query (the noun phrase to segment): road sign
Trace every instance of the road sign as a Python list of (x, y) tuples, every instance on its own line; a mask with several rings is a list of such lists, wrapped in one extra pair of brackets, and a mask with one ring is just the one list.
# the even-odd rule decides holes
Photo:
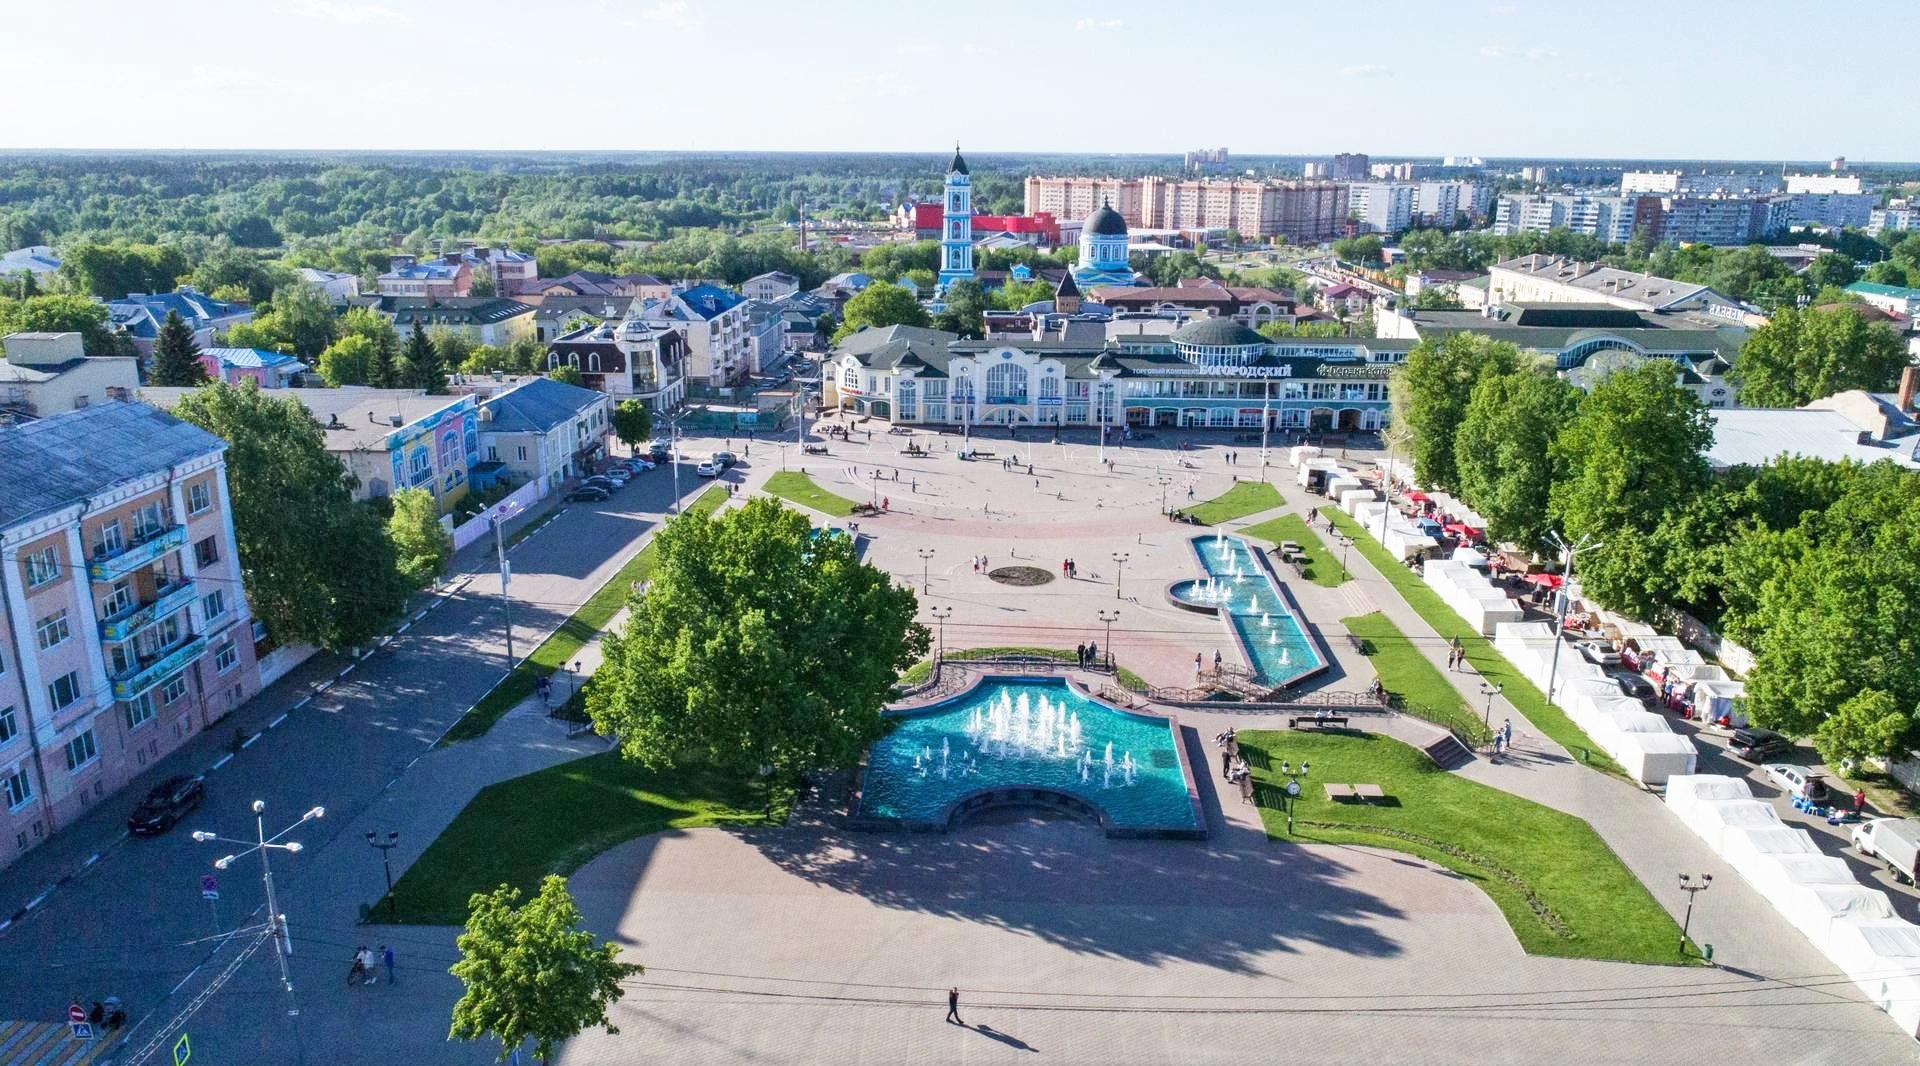
[(94, 1036), (93, 1025), (89, 1022), (83, 1020), (71, 1022), (72, 1039), (90, 1041)]
[(190, 1057), (191, 1049), (188, 1035), (184, 1031), (172, 1049), (172, 1054), (174, 1066), (186, 1066)]
[(217, 901), (219, 897), (216, 878), (211, 875), (203, 875), (201, 879), (201, 890), (203, 898), (209, 901)]
[(67, 1009), (67, 1016), (70, 1023), (81, 1023), (87, 1021), (87, 1014), (85, 1009), (75, 1000)]

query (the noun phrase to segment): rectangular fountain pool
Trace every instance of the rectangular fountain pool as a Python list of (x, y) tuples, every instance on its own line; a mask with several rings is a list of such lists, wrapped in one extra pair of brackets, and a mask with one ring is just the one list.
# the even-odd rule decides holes
[(1079, 694), (1060, 679), (985, 678), (969, 691), (926, 708), (889, 713), (896, 730), (870, 748), (852, 823), (857, 827), (945, 830), (956, 817), (984, 807), (1023, 804), (1063, 809), (1098, 821), (1110, 836), (1204, 837), (1204, 826), (1174, 719), (1126, 712)]
[(1225, 613), (1254, 671), (1267, 684), (1281, 687), (1326, 668), (1327, 660), (1259, 553), (1241, 537), (1217, 535), (1195, 536), (1191, 542), (1207, 578), (1173, 584), (1168, 593), (1176, 600)]

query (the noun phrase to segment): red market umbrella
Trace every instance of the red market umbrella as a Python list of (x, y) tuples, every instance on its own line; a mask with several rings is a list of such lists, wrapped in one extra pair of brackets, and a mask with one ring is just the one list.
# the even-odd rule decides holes
[(1431, 498), (1426, 494), (1417, 490), (1405, 494), (1404, 498), (1412, 502), (1421, 503), (1426, 502)]
[(1445, 532), (1460, 534), (1469, 537), (1477, 537), (1481, 535), (1481, 530), (1459, 522), (1450, 522), (1443, 527)]
[(1549, 589), (1558, 589), (1565, 582), (1562, 575), (1550, 573), (1533, 573), (1525, 576), (1524, 581)]

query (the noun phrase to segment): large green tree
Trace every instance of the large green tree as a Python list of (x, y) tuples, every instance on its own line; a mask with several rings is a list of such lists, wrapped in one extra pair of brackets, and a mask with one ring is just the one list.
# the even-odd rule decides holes
[(148, 378), (152, 385), (171, 387), (191, 387), (205, 383), (209, 377), (200, 359), (201, 351), (194, 337), (193, 331), (175, 311), (169, 310), (158, 332), (151, 357)]
[(107, 306), (81, 296), (61, 294), (40, 294), (18, 300), (0, 299), (0, 337), (16, 332), (81, 332), (84, 353), (91, 356), (133, 356), (137, 354), (130, 337), (111, 329)]
[(1615, 371), (1598, 383), (1553, 442), (1550, 456), (1565, 473), (1550, 489), (1550, 514), (1569, 541), (1589, 540), (1605, 546), (1582, 557), (1583, 589), (1606, 607), (1650, 618), (1658, 597), (1656, 548), (1650, 537), (1669, 510), (1684, 506), (1708, 484), (1709, 472), (1704, 456), (1714, 437), (1711, 418), (1695, 394), (1678, 386), (1676, 365), (1666, 360), (1652, 359)]
[(588, 710), (601, 732), (619, 736), (625, 754), (654, 766), (694, 757), (745, 774), (769, 766), (787, 781), (806, 771), (851, 765), (886, 730), (880, 713), (899, 674), (928, 649), (928, 631), (913, 620), (918, 606), (914, 594), (859, 558), (850, 537), (818, 534), (805, 517), (764, 496), (718, 516), (691, 511), (670, 522), (656, 537), (657, 565), (647, 590), (630, 601), (631, 617), (623, 631), (604, 638), (605, 663), (588, 688)]
[(440, 509), (432, 494), (424, 489), (408, 488), (394, 492), (392, 499), (392, 512), (387, 521), (387, 533), (394, 546), (398, 570), (414, 587), (425, 587), (442, 575), (453, 552), (452, 541), (441, 521)]
[(832, 340), (837, 341), (865, 327), (882, 328), (893, 325), (927, 326), (930, 320), (924, 308), (909, 291), (900, 286), (876, 281), (851, 298), (845, 305), (842, 322)]
[(173, 413), (227, 440), (226, 460), (234, 528), (246, 590), (255, 613), (282, 642), (310, 642), (338, 651), (366, 643), (403, 609), (408, 591), (379, 513), (352, 498), (356, 480), (327, 448), (320, 428), (298, 400), (261, 391), (251, 381), (236, 385), (214, 383), (185, 395)]
[(611, 1035), (619, 1033), (608, 1017), (608, 1008), (624, 996), (621, 981), (643, 972), (643, 967), (620, 961), (618, 945), (600, 942), (591, 932), (581, 929), (582, 917), (561, 876), (547, 875), (536, 896), (522, 904), (522, 892), (505, 884), (491, 893), (472, 895), (467, 925), (455, 943), (462, 956), (449, 970), (466, 985), (452, 1012), (449, 1038), (470, 1041), (490, 1036), (502, 1042), (497, 1061), (506, 1061), (525, 1041), (533, 1040), (535, 1056), (548, 1062), (557, 1046), (589, 1027), (598, 1026)]
[(358, 334), (350, 334), (340, 338), (322, 352), (318, 360), (318, 371), (330, 387), (368, 384), (376, 349), (375, 343)]
[(620, 441), (631, 450), (650, 439), (653, 429), (653, 411), (648, 401), (631, 397), (615, 404), (611, 416), (611, 428)]
[(1521, 353), (1513, 344), (1494, 341), (1482, 334), (1458, 333), (1439, 340), (1425, 339), (1411, 348), (1405, 361), (1394, 369), (1391, 392), (1395, 424), (1412, 432), (1409, 448), (1417, 481), (1426, 486), (1453, 492), (1460, 487), (1456, 462), (1456, 437), (1475, 385), (1485, 373), (1507, 374), (1522, 363)]
[(1497, 542), (1513, 542), (1530, 549), (1545, 544), (1550, 527), (1549, 494), (1556, 475), (1551, 448), (1562, 427), (1574, 417), (1583, 393), (1556, 374), (1551, 366), (1535, 363), (1504, 374), (1490, 369), (1476, 382), (1455, 438), (1455, 461), (1461, 497), (1488, 521), (1490, 535)]
[(1753, 331), (1744, 342), (1730, 376), (1739, 389), (1741, 404), (1754, 407), (1796, 407), (1850, 388), (1879, 392), (1893, 387), (1908, 360), (1901, 339), (1886, 323), (1866, 321), (1857, 305), (1820, 308), (1781, 307), (1768, 323)]
[(416, 321), (408, 338), (400, 373), (402, 387), (417, 389), (431, 395), (444, 394), (446, 390), (446, 371), (439, 349)]
[(1023, 282), (1010, 279), (993, 294), (994, 305), (1003, 310), (1019, 310), (1031, 304), (1052, 300), (1054, 287), (1039, 278)]
[(984, 338), (984, 312), (990, 304), (979, 282), (972, 279), (960, 279), (949, 284), (943, 294), (944, 309), (932, 318), (932, 327), (968, 338)]

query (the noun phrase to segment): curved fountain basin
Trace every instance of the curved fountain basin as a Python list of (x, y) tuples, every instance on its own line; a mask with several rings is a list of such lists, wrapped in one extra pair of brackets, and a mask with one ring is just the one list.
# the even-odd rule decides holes
[[(925, 708), (887, 713), (896, 728), (870, 748), (851, 822), (857, 828), (945, 831), (958, 816), (992, 805), (1036, 805), (1061, 809), (1098, 822), (1111, 837), (1204, 837), (1204, 823), (1181, 745), (1176, 719), (1126, 712), (1076, 692), (1060, 679), (987, 677), (966, 692)], [(1077, 744), (1068, 728), (1040, 729), (1042, 698), (1049, 709), (1064, 709), (1052, 721), (1078, 724)], [(1023, 744), (1016, 711), (1023, 696), (1028, 709)], [(999, 729), (993, 709), (1012, 706)], [(1123, 766), (1129, 754), (1134, 765), (1130, 784)], [(1112, 745), (1113, 768), (1106, 769), (1107, 746)]]
[(1190, 539), (1206, 578), (1177, 582), (1168, 587), (1167, 596), (1179, 605), (1225, 615), (1250, 664), (1265, 683), (1275, 686), (1289, 684), (1326, 668), (1328, 661), (1262, 556), (1241, 537), (1204, 534)]

